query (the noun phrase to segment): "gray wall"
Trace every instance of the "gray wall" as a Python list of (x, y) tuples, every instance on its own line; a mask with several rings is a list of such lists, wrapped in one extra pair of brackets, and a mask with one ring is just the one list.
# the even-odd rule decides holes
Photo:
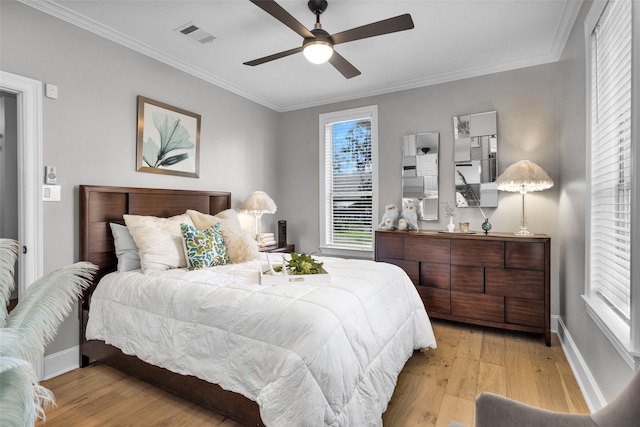
[[(273, 111), (121, 46), (16, 2), (2, 1), (0, 19), (1, 70), (58, 85), (59, 100), (45, 98), (43, 106), (44, 164), (58, 166), (58, 183), (62, 188), (62, 202), (44, 202), (44, 272), (78, 261), (78, 185), (86, 184), (231, 191), (235, 209), (251, 191), (262, 189), (278, 200), (275, 163), (277, 126), (277, 114)], [(199, 179), (137, 172), (135, 163), (136, 149), (136, 98), (139, 94), (202, 115)], [(47, 347), (47, 355), (78, 345), (78, 318), (73, 314), (63, 324), (54, 342)], [(264, 216), (264, 228), (270, 228), (276, 217)]]
[(581, 296), (585, 289), (585, 215), (588, 201), (585, 197), (586, 187), (586, 122), (587, 114), (584, 21), (592, 2), (585, 2), (577, 19), (560, 62), (560, 95), (559, 99), (560, 121), (560, 145), (561, 181), (559, 203), (558, 235), (560, 244), (557, 252), (559, 259), (561, 285), (559, 299), (560, 314), (605, 399), (609, 401), (615, 397), (631, 378), (633, 371), (622, 359), (619, 354), (587, 313)]
[[(319, 250), (318, 211), (319, 162), (318, 151), (318, 114), (369, 105), (378, 104), (380, 176), (379, 206), (380, 216), (384, 206), (391, 203), (401, 206), (401, 138), (404, 134), (429, 131), (440, 131), (440, 183), (441, 201), (454, 202), (453, 136), (453, 116), (462, 114), (496, 110), (498, 115), (499, 173), (519, 159), (529, 159), (543, 167), (555, 181), (560, 177), (559, 165), (558, 80), (558, 63), (553, 63), (519, 70), (329, 105), (284, 113), (279, 116), (279, 152), (287, 154), (279, 157), (278, 187), (281, 194), (294, 195), (283, 199), (279, 204), (279, 214), (288, 220), (289, 234), (297, 241), (299, 250), (314, 252)], [(544, 192), (527, 195), (527, 215), (530, 229), (534, 232), (548, 234), (552, 239), (552, 255), (557, 251), (558, 186)], [(511, 232), (519, 229), (521, 200), (518, 193), (500, 193), (498, 208), (486, 210), (495, 231)], [(558, 272), (557, 257), (553, 256), (552, 267), (552, 313), (558, 314)], [(458, 215), (469, 220), (472, 229), (479, 230), (483, 218), (477, 209), (458, 209)], [(440, 222), (420, 221), (420, 228), (433, 230), (444, 229), (447, 221), (440, 212)]]

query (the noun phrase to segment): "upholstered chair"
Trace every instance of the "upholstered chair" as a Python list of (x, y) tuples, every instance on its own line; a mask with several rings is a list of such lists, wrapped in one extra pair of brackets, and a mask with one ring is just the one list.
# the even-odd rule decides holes
[(592, 414), (571, 414), (561, 413), (544, 410), (520, 403), (504, 397), (485, 392), (481, 393), (476, 400), (476, 427), (511, 427), (515, 426), (524, 427), (631, 427), (638, 426), (640, 422), (640, 371), (638, 371), (622, 392), (612, 401), (604, 407)]
[[(634, 427), (640, 425), (640, 371), (638, 371), (623, 391), (612, 401), (604, 407), (592, 414), (571, 414), (554, 412), (530, 406), (496, 394), (485, 392), (480, 393), (476, 400), (476, 427)], [(449, 427), (462, 427), (460, 423), (452, 422)]]

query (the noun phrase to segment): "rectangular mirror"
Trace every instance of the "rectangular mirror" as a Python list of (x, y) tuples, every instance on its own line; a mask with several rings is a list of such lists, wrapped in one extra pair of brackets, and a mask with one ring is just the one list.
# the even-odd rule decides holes
[(498, 207), (498, 192), (494, 182), (497, 177), (497, 153), (498, 149), (497, 134), (497, 115), (495, 111), (457, 116), (453, 118), (454, 130), (454, 150), (456, 207)]
[(402, 141), (403, 162), (402, 179), (402, 192), (403, 204), (406, 199), (416, 200), (417, 217), (421, 220), (438, 220), (439, 204), (439, 132), (426, 132), (414, 134), (404, 135)]

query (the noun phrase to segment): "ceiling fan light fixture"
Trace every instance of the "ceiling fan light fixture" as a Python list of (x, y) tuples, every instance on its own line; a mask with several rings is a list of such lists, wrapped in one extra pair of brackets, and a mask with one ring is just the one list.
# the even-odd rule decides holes
[(321, 64), (327, 62), (331, 57), (333, 53), (333, 49), (330, 43), (324, 41), (317, 40), (306, 43), (303, 50), (303, 54), (309, 62), (316, 64)]
[(359, 70), (338, 53), (333, 50), (334, 45), (407, 30), (414, 28), (414, 23), (409, 13), (375, 22), (331, 35), (321, 27), (320, 17), (327, 7), (327, 0), (308, 0), (308, 9), (316, 16), (316, 22), (313, 29), (309, 30), (274, 0), (249, 0), (254, 4), (259, 7), (303, 38), (302, 46), (243, 63), (251, 67), (299, 53), (302, 51), (309, 62), (316, 64), (328, 62), (348, 80), (361, 74)]

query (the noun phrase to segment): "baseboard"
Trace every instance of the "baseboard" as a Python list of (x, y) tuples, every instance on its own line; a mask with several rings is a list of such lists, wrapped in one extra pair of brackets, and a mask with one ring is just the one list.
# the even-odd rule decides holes
[(566, 357), (582, 392), (587, 405), (592, 413), (604, 407), (607, 403), (592, 375), (580, 352), (572, 338), (561, 317), (557, 316), (552, 317), (556, 317), (557, 331), (557, 335), (561, 344)]
[(43, 377), (42, 380), (46, 380), (73, 370), (79, 368), (79, 346), (75, 346), (65, 350), (45, 356), (44, 361)]

